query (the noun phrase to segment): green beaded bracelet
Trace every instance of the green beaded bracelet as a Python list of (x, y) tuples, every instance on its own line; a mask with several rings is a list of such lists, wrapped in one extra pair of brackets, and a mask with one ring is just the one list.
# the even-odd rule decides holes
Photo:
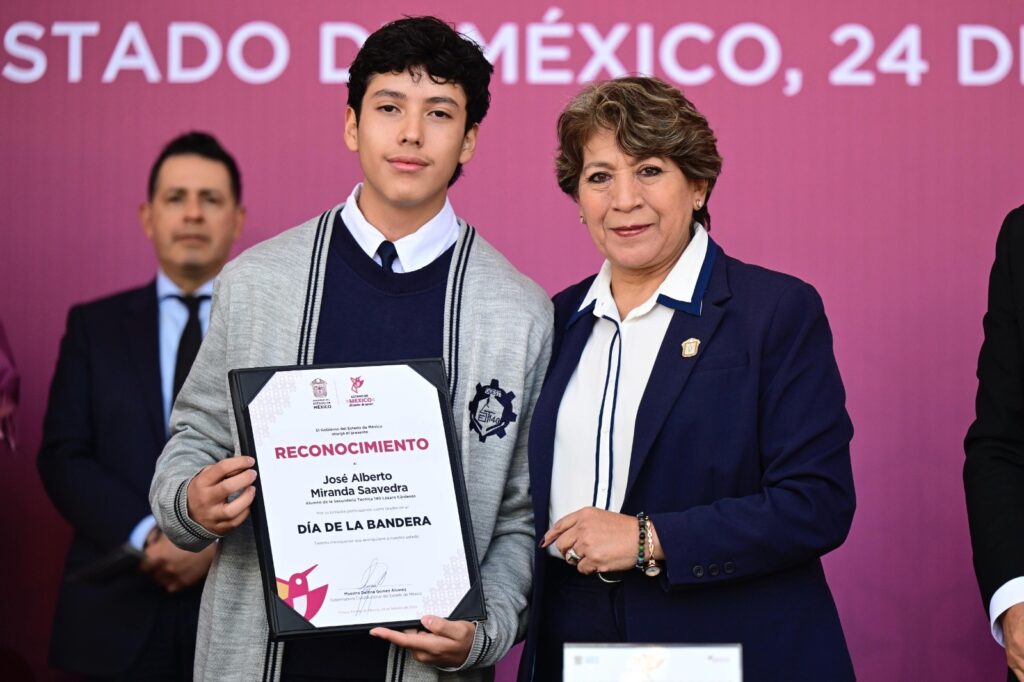
[(637, 514), (639, 537), (637, 558), (635, 566), (638, 571), (645, 572), (645, 554), (646, 536), (647, 514), (642, 511)]

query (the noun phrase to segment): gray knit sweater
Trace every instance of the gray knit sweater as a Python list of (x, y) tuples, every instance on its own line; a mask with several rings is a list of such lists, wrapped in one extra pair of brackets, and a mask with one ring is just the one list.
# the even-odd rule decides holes
[[(388, 661), (387, 681), (493, 680), (493, 666), (523, 633), (531, 581), (533, 530), (527, 463), (527, 436), (533, 409), (549, 359), (552, 323), (551, 304), (541, 288), (517, 271), (471, 227), (462, 222), (449, 273), (445, 309), (444, 362), (448, 373), (488, 617), (478, 625), (470, 655), (461, 670), (448, 673), (416, 662), (407, 652), (392, 646)], [(175, 403), (171, 421), (173, 435), (158, 461), (149, 499), (159, 525), (176, 545), (197, 551), (218, 539), (187, 516), (187, 483), (203, 467), (239, 452), (226, 374), (233, 368), (311, 363), (314, 353), (328, 246), (338, 207), (252, 248), (227, 265), (217, 281), (209, 330), (190, 374)], [(196, 681), (278, 680), (285, 644), (270, 642), (259, 567), (251, 522), (222, 537), (203, 592), (195, 665)], [(469, 405), (479, 385), (487, 386), (493, 380), (514, 394), (516, 418), (500, 438), (496, 433), (483, 440), (471, 429)]]

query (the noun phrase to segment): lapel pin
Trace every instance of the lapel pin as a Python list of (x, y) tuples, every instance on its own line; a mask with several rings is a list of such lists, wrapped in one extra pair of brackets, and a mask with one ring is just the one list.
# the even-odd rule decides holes
[(700, 340), (692, 337), (683, 342), (681, 348), (681, 353), (683, 358), (691, 358), (696, 356), (699, 350)]

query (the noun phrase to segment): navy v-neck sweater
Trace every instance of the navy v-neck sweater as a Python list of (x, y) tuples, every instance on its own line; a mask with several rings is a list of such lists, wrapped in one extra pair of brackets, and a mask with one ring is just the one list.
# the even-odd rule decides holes
[(444, 300), (448, 273), (454, 247), (450, 248), (427, 266), (409, 273), (395, 273), (385, 270), (363, 252), (343, 222), (338, 212), (330, 243), (314, 356), (314, 363), (369, 362), (442, 356)]

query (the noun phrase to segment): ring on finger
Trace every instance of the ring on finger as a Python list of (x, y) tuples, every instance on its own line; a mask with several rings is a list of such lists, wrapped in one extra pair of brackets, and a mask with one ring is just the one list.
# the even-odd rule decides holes
[(574, 547), (572, 547), (565, 553), (565, 559), (568, 564), (577, 563), (583, 558), (576, 552)]

